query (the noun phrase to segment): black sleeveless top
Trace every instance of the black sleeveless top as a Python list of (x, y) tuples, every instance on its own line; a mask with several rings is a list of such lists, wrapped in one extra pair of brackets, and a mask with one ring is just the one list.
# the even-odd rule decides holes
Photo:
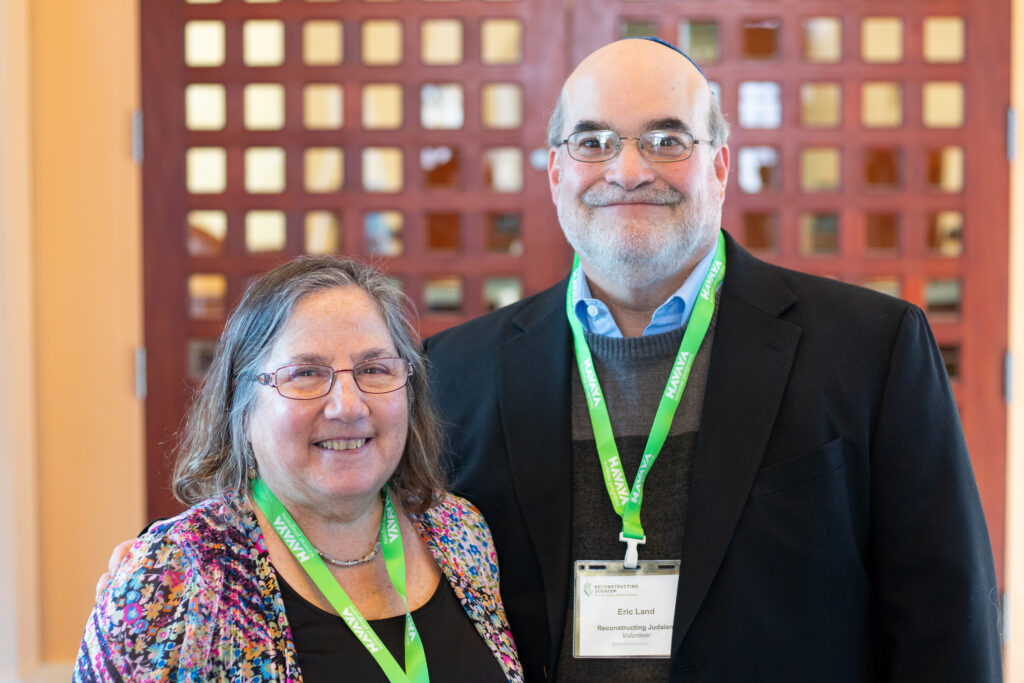
[[(299, 667), (306, 683), (349, 681), (388, 683), (388, 679), (372, 656), (356, 638), (341, 617), (322, 610), (300, 595), (276, 573), (297, 654)], [(426, 603), (412, 612), (424, 649), (431, 681), (497, 683), (506, 681), (502, 669), (460, 604), (447, 580), (442, 576), (434, 593)], [(368, 622), (399, 665), (404, 666), (404, 644), (405, 616), (402, 615)]]

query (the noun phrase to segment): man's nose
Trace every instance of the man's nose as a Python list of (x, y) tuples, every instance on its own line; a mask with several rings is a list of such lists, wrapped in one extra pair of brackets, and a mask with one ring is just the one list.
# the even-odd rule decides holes
[(606, 163), (605, 180), (610, 183), (618, 185), (626, 190), (632, 190), (655, 180), (655, 175), (652, 163), (641, 153), (638, 140), (631, 138), (622, 138), (621, 147), (617, 155)]

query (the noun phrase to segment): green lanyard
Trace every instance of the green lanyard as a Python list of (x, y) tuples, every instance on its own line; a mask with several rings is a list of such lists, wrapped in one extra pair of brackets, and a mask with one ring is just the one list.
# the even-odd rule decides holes
[(260, 478), (252, 481), (252, 489), (254, 500), (290, 551), (362, 644), (370, 653), (392, 683), (428, 683), (429, 679), (423, 646), (408, 608), (406, 596), (404, 551), (396, 512), (386, 487), (384, 493), (384, 517), (379, 533), (388, 575), (406, 607), (405, 650), (405, 672), (399, 665), (338, 583), (316, 551), (284, 506)]
[(576, 255), (566, 295), (567, 317), (573, 334), (575, 353), (593, 428), (605, 484), (615, 511), (624, 521), (619, 539), (627, 544), (624, 565), (628, 568), (636, 568), (638, 559), (637, 545), (645, 543), (646, 539), (640, 519), (644, 482), (666, 440), (696, 355), (710, 325), (715, 306), (715, 294), (724, 276), (725, 268), (725, 237), (720, 233), (712, 263), (699, 292), (662, 397), (660, 401), (635, 480), (631, 489), (626, 481), (606, 406), (581, 323), (574, 311), (573, 296), (582, 273)]

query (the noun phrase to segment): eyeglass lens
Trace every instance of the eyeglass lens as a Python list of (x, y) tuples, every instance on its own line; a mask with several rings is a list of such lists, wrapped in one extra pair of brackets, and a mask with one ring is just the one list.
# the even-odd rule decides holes
[[(694, 145), (694, 140), (689, 134), (681, 131), (671, 131), (656, 130), (644, 132), (637, 141), (641, 152), (648, 160), (659, 162), (684, 160), (691, 155)], [(576, 132), (567, 138), (567, 146), (570, 156), (579, 161), (595, 162), (608, 160), (616, 156), (625, 140), (635, 138), (625, 138), (610, 130)]]
[(326, 395), (332, 388), (336, 372), (351, 372), (358, 388), (365, 393), (386, 393), (397, 390), (406, 384), (410, 370), (406, 360), (399, 358), (378, 358), (359, 363), (350, 369), (336, 370), (328, 366), (314, 365), (296, 365), (279, 368), (276, 372), (276, 385), (280, 394), (286, 398), (305, 399), (317, 398)]

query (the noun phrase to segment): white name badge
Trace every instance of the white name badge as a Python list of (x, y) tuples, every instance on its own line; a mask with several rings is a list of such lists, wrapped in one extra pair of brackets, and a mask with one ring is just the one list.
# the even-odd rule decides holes
[(573, 654), (575, 658), (666, 658), (670, 656), (672, 631), (680, 564), (679, 560), (639, 561), (637, 569), (624, 569), (622, 561), (575, 561), (574, 633)]

